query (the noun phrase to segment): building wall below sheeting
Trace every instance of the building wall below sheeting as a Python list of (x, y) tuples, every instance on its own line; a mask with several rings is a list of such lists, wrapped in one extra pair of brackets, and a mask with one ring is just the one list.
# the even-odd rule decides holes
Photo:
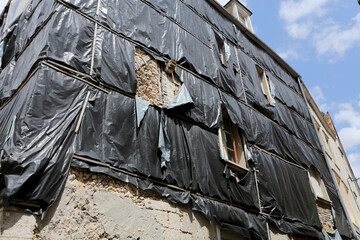
[(273, 240), (291, 240), (291, 238), (286, 234), (282, 233), (276, 229), (271, 227), (270, 230), (270, 239)]
[(319, 201), (317, 201), (317, 206), (319, 217), (323, 227), (323, 231), (324, 230), (328, 232), (333, 232), (335, 229), (334, 222), (331, 210), (331, 206), (328, 204), (323, 203)]
[(71, 169), (66, 185), (60, 199), (52, 207), (43, 221), (39, 218), (22, 211), (13, 208), (1, 211), (1, 234), (0, 239), (115, 239), (216, 239), (216, 226), (212, 224), (199, 213), (193, 212), (190, 207), (172, 204), (162, 200), (157, 194), (147, 191), (142, 191), (134, 187), (102, 174), (90, 173), (85, 170), (77, 169)]

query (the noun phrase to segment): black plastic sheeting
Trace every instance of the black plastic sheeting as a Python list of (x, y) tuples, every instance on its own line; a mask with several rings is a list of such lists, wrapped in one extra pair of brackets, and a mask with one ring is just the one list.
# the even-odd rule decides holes
[[(74, 69), (88, 73), (90, 68), (92, 41), (95, 24), (71, 10), (61, 7), (57, 14), (53, 16), (39, 33), (34, 38), (31, 44), (25, 50), (17, 60), (14, 58), (10, 64), (0, 73), (0, 86), (2, 90), (0, 93), (0, 104), (2, 104), (10, 97), (14, 94), (31, 71), (36, 65), (41, 58), (48, 58), (72, 66)], [(66, 36), (65, 40), (62, 36)]]
[(321, 228), (321, 224), (318, 215), (315, 199), (312, 194), (307, 171), (301, 169), (286, 163), (279, 159), (270, 155), (266, 154), (255, 148), (252, 148), (252, 155), (259, 171), (258, 177), (259, 181), (259, 190), (262, 203), (263, 211), (273, 217), (280, 219), (286, 219), (303, 223), (319, 228)]
[(269, 222), (269, 224), (278, 228), (281, 232), (292, 235), (306, 237), (311, 237), (317, 239), (324, 239), (324, 238), (323, 234), (319, 231), (311, 227), (305, 225), (287, 222), (282, 220), (276, 220), (272, 218), (267, 218)]
[[(12, 100), (12, 104), (7, 105), (0, 112), (1, 119), (8, 119), (7, 123), (13, 123), (13, 127), (8, 124), (1, 122), (2, 130), (12, 129), (7, 137), (7, 141), (0, 147), (4, 151), (0, 171), (0, 194), (4, 200), (4, 204), (8, 205), (10, 200), (18, 200), (40, 203), (40, 210), (46, 210), (49, 205), (53, 203), (61, 190), (68, 173), (73, 152), (72, 143), (76, 134), (72, 131), (87, 89), (86, 85), (62, 74), (44, 67), (35, 74), (21, 92)], [(4, 139), (4, 132), (1, 132), (1, 139)]]
[(330, 188), (327, 188), (327, 191), (333, 206), (335, 213), (334, 219), (336, 228), (342, 236), (344, 236), (348, 238), (352, 238), (353, 236), (352, 232), (350, 227), (343, 209), (342, 209), (340, 201), (337, 192)]
[[(107, 94), (99, 92), (96, 97), (90, 99), (78, 137), (76, 155), (98, 160), (115, 167), (155, 178), (164, 180), (168, 183), (196, 192), (213, 197), (254, 208), (258, 208), (257, 204), (257, 197), (254, 177), (252, 171), (238, 184), (235, 178), (227, 179), (224, 176), (225, 163), (220, 158), (217, 135), (199, 127), (166, 115), (149, 106), (141, 125), (137, 131), (131, 131), (127, 129), (136, 129), (135, 99), (118, 94)], [(157, 150), (160, 124), (164, 126), (165, 134), (171, 146), (170, 161), (166, 164), (166, 168), (162, 169)]]
[[(269, 152), (306, 169), (315, 166), (327, 185), (334, 186), (311, 121), (310, 114), (296, 79), (291, 76), (267, 53), (245, 35), (207, 1), (181, 0), (147, 0), (101, 1), (65, 0), (65, 5), (58, 1), (33, 1), (0, 38), (3, 44), (2, 69), (0, 76), (0, 122), (0, 149), (4, 152), (0, 172), (0, 195), (7, 206), (13, 200), (40, 203), (40, 209), (30, 209), (38, 213), (45, 212), (55, 200), (65, 182), (73, 154), (137, 175), (137, 178), (103, 166), (95, 166), (73, 159), (73, 165), (110, 175), (144, 189), (153, 189), (171, 201), (190, 205), (222, 227), (236, 231), (251, 239), (267, 239), (266, 220), (284, 233), (322, 238), (315, 203), (305, 171), (265, 152)], [(164, 62), (169, 58), (177, 62), (176, 72), (187, 94), (186, 104), (165, 109), (149, 104), (144, 108), (136, 101), (135, 46), (148, 50), (158, 60)], [(217, 131), (222, 119), (222, 104), (233, 122), (238, 125), (252, 154), (248, 155), (249, 171), (239, 181), (220, 156)], [(108, 94), (42, 64), (49, 60), (72, 69), (72, 73), (93, 74), (87, 80), (114, 90)], [(336, 226), (344, 237), (350, 232), (342, 207), (335, 193), (327, 188), (336, 212)], [(263, 69), (270, 81), (275, 103), (270, 104), (262, 91), (256, 65)], [(81, 107), (88, 90), (90, 94), (78, 134), (74, 134), (74, 126), (78, 119)], [(222, 65), (216, 35), (224, 42), (227, 65)], [(257, 171), (262, 210), (270, 215), (266, 218), (256, 214), (260, 209), (255, 177)], [(170, 189), (166, 184), (176, 185), (184, 191)], [(291, 221), (305, 223), (300, 225)], [(35, 75), (29, 75), (37, 69)]]

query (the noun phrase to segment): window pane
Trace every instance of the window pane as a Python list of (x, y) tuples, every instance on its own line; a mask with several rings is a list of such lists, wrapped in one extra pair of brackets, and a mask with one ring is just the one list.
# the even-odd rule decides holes
[(236, 162), (235, 157), (234, 151), (229, 149), (227, 149), (228, 153), (228, 154), (229, 159), (227, 159), (233, 162)]
[(230, 133), (225, 133), (226, 139), (226, 144), (227, 148), (229, 148), (233, 150), (234, 149), (233, 145), (233, 141), (232, 136)]

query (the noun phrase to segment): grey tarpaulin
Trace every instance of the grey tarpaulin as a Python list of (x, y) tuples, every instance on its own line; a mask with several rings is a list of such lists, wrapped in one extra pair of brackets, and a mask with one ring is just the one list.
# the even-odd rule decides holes
[[(191, 0), (132, 0), (114, 1), (55, 0), (51, 1), (32, 1), (24, 11), (7, 27), (1, 26), (0, 40), (3, 44), (2, 69), (0, 76), (0, 149), (4, 154), (0, 171), (0, 195), (7, 205), (16, 200), (39, 203), (41, 208), (30, 209), (34, 212), (46, 211), (58, 196), (67, 176), (72, 156), (90, 159), (92, 163), (73, 159), (72, 165), (112, 176), (146, 190), (154, 190), (172, 202), (187, 204), (224, 228), (236, 231), (251, 239), (267, 239), (266, 221), (284, 233), (322, 238), (318, 229), (320, 225), (304, 168), (315, 166), (328, 186), (334, 186), (316, 135), (316, 130), (311, 124), (310, 115), (296, 80), (267, 53), (207, 1)], [(152, 54), (157, 61), (175, 60), (177, 64), (176, 73), (182, 83), (180, 92), (168, 110), (136, 99), (135, 47), (139, 47)], [(250, 167), (242, 179), (238, 179), (220, 155), (217, 131), (222, 118), (222, 103), (232, 122), (238, 125), (252, 156), (247, 158)], [(337, 229), (345, 237), (350, 231), (336, 192), (328, 191), (334, 205)], [(270, 81), (275, 104), (270, 104), (262, 91), (256, 65), (263, 69)], [(215, 33), (221, 38), (226, 48), (227, 67), (222, 64)], [(79, 130), (74, 134), (74, 123), (78, 121), (81, 106), (86, 106)], [(89, 90), (91, 94), (88, 103), (83, 105), (84, 97)], [(255, 173), (258, 179), (261, 207), (259, 203)], [(260, 208), (270, 216), (266, 218), (260, 212)], [(279, 158), (301, 166), (295, 167)], [(284, 191), (290, 200), (285, 202)], [(167, 184), (176, 185), (176, 190)], [(294, 220), (306, 225), (295, 224)], [(290, 183), (297, 187), (291, 188)]]
[(139, 98), (136, 98), (136, 106), (137, 126), (140, 127), (141, 122), (143, 119), (151, 103), (148, 102)]
[(170, 156), (171, 146), (168, 138), (163, 127), (162, 123), (161, 121), (159, 131), (159, 135), (158, 148), (161, 153), (161, 168), (164, 168), (169, 161), (170, 163)]
[(193, 101), (187, 88), (186, 89), (186, 85), (182, 85), (178, 93), (173, 101), (167, 108), (168, 109), (174, 109), (174, 108), (190, 104), (193, 105)]
[(325, 238), (325, 240), (342, 240), (341, 236), (338, 230), (334, 230), (336, 231), (330, 233), (323, 230), (324, 231), (322, 231)]

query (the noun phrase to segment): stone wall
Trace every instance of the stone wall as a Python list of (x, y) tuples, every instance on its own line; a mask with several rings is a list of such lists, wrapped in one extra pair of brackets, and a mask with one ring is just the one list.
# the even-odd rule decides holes
[(321, 201), (317, 200), (317, 207), (320, 220), (322, 224), (324, 230), (328, 232), (333, 232), (335, 228), (334, 223), (334, 222), (331, 210), (331, 205), (328, 203), (324, 203)]
[(14, 208), (1, 211), (1, 239), (186, 239), (216, 239), (216, 226), (212, 224), (199, 213), (193, 212), (189, 206), (172, 204), (163, 200), (154, 192), (140, 190), (132, 186), (102, 174), (90, 173), (85, 170), (77, 169), (71, 169), (66, 185), (60, 199), (52, 207), (43, 221), (39, 218)]
[(140, 98), (153, 104), (162, 107), (166, 107), (172, 103), (176, 96), (181, 86), (181, 83), (177, 75), (173, 73), (166, 73), (163, 66), (160, 65), (154, 58), (144, 51), (139, 48), (136, 48), (135, 55), (135, 71), (137, 79), (137, 88), (136, 97)]

